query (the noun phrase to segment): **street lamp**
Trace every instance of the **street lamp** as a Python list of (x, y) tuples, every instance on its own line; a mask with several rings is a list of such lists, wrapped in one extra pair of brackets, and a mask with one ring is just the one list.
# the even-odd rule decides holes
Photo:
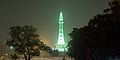
[(10, 49), (13, 49), (13, 46), (11, 46)]
[(7, 56), (9, 54), (4, 54)]
[(3, 57), (2, 55), (1, 59), (5, 58)]

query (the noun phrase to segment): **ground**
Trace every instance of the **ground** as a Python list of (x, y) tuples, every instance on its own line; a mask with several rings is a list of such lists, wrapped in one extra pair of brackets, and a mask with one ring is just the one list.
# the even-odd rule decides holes
[[(35, 58), (30, 59), (33, 60), (62, 60), (64, 58), (62, 57), (52, 57), (44, 58), (40, 57), (42, 58), (37, 57)], [(70, 58), (66, 57), (65, 56), (66, 60), (72, 60)], [(20, 60), (25, 60), (23, 59), (17, 59)]]

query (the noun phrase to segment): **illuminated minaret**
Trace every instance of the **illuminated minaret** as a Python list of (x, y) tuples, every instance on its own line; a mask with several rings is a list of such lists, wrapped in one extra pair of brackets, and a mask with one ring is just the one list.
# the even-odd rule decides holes
[(58, 25), (59, 29), (58, 40), (56, 45), (56, 49), (59, 51), (64, 51), (66, 46), (64, 39), (64, 35), (63, 24), (64, 23), (63, 20), (63, 15), (61, 11), (60, 13), (59, 20), (58, 24), (59, 23)]

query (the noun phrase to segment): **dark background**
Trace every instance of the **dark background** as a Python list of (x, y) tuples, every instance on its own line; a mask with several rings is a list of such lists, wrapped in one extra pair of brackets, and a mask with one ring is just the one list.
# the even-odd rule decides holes
[(5, 42), (8, 37), (9, 29), (10, 26), (17, 25), (32, 25), (37, 28), (41, 39), (48, 44), (53, 47), (54, 47), (56, 40), (57, 42), (58, 32), (58, 23), (59, 11), (61, 10), (63, 12), (64, 16), (64, 27), (65, 39), (68, 40), (69, 40), (69, 36), (68, 35), (72, 30), (72, 28), (76, 27), (78, 28), (83, 26), (87, 24), (90, 18), (91, 18), (97, 14), (98, 13), (102, 13), (103, 9), (107, 7), (108, 7), (108, 2), (111, 0), (0, 0), (0, 41), (1, 43), (5, 43)]

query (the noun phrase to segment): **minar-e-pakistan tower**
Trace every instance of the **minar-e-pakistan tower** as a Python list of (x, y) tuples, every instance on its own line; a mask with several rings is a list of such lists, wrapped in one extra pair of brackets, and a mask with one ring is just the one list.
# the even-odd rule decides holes
[(66, 43), (64, 39), (64, 32), (63, 25), (64, 21), (63, 20), (63, 15), (61, 10), (60, 13), (58, 24), (59, 29), (57, 30), (59, 31), (58, 38), (56, 46), (56, 48), (59, 52), (60, 51), (64, 52), (66, 48)]

